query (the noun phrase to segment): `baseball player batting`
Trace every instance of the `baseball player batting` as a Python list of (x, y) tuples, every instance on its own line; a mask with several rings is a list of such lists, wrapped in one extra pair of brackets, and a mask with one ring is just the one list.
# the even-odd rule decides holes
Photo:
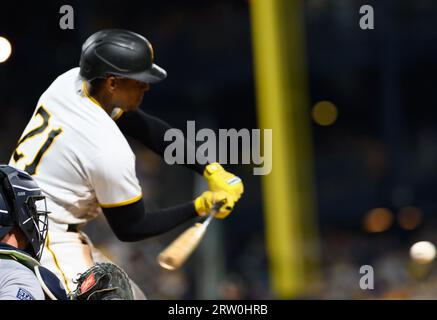
[[(100, 31), (90, 36), (83, 44), (79, 68), (74, 68), (59, 76), (40, 97), (33, 115), (24, 131), (10, 160), (10, 164), (27, 172), (36, 180), (47, 198), (50, 226), (42, 259), (42, 264), (58, 275), (63, 281), (67, 291), (71, 292), (74, 286), (73, 279), (98, 262), (106, 262), (106, 258), (94, 248), (90, 240), (79, 228), (103, 212), (112, 230), (121, 241), (137, 241), (166, 232), (193, 218), (206, 215), (216, 203), (224, 203), (216, 214), (216, 218), (226, 218), (243, 193), (243, 183), (239, 178), (223, 169), (218, 163), (185, 165), (207, 178), (210, 189), (192, 201), (153, 212), (146, 211), (142, 198), (142, 190), (135, 172), (135, 156), (125, 137), (130, 136), (163, 157), (166, 146), (171, 142), (164, 142), (164, 134), (171, 127), (166, 123), (139, 110), (144, 92), (150, 89), (150, 85), (166, 79), (166, 72), (154, 63), (154, 53), (150, 42), (139, 34), (125, 30), (111, 29)], [(137, 286), (133, 284), (135, 300), (145, 298)]]

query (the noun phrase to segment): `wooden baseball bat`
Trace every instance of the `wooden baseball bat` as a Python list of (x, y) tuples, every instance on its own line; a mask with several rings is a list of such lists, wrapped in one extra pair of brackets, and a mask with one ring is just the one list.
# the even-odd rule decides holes
[(222, 203), (216, 203), (214, 206), (206, 220), (202, 223), (196, 223), (185, 231), (179, 236), (158, 255), (158, 263), (162, 268), (173, 271), (179, 268), (187, 259), (198, 245), (203, 237), (209, 224), (222, 205)]

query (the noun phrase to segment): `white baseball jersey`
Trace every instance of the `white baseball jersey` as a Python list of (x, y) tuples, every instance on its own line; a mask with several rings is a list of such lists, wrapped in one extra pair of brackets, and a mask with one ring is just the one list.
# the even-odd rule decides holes
[(74, 224), (83, 223), (96, 217), (101, 211), (101, 207), (112, 207), (129, 204), (141, 199), (142, 193), (135, 171), (135, 156), (124, 136), (114, 121), (123, 111), (116, 109), (111, 116), (88, 94), (84, 81), (79, 75), (79, 68), (74, 68), (58, 77), (42, 95), (39, 100), (34, 113), (18, 143), (16, 150), (12, 156), (9, 164), (30, 173), (37, 182), (46, 196), (50, 219), (62, 224)]

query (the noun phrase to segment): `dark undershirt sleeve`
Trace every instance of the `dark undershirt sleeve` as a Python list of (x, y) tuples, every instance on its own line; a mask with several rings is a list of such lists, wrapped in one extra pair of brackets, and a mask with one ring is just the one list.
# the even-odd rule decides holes
[[(124, 113), (116, 122), (122, 133), (138, 141), (162, 157), (164, 157), (164, 153), (167, 146), (171, 144), (174, 141), (164, 141), (164, 135), (167, 130), (172, 128), (169, 124), (138, 109), (130, 112)], [(206, 166), (197, 162), (193, 164), (182, 164), (186, 167), (197, 172), (202, 176)], [(184, 145), (186, 145), (186, 141), (183, 137), (184, 141)]]
[(102, 208), (104, 214), (111, 228), (119, 240), (129, 242), (137, 241), (141, 240), (164, 233), (189, 220), (198, 216), (196, 212), (192, 201), (176, 206), (152, 212), (147, 212), (142, 199), (129, 205), (111, 208)]

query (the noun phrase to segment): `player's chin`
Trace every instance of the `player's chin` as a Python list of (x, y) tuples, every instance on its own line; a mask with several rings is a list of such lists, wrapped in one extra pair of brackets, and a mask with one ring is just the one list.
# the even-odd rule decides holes
[(141, 94), (137, 96), (134, 100), (132, 104), (132, 107), (135, 109), (137, 109), (141, 104), (143, 100), (144, 95), (142, 94)]

